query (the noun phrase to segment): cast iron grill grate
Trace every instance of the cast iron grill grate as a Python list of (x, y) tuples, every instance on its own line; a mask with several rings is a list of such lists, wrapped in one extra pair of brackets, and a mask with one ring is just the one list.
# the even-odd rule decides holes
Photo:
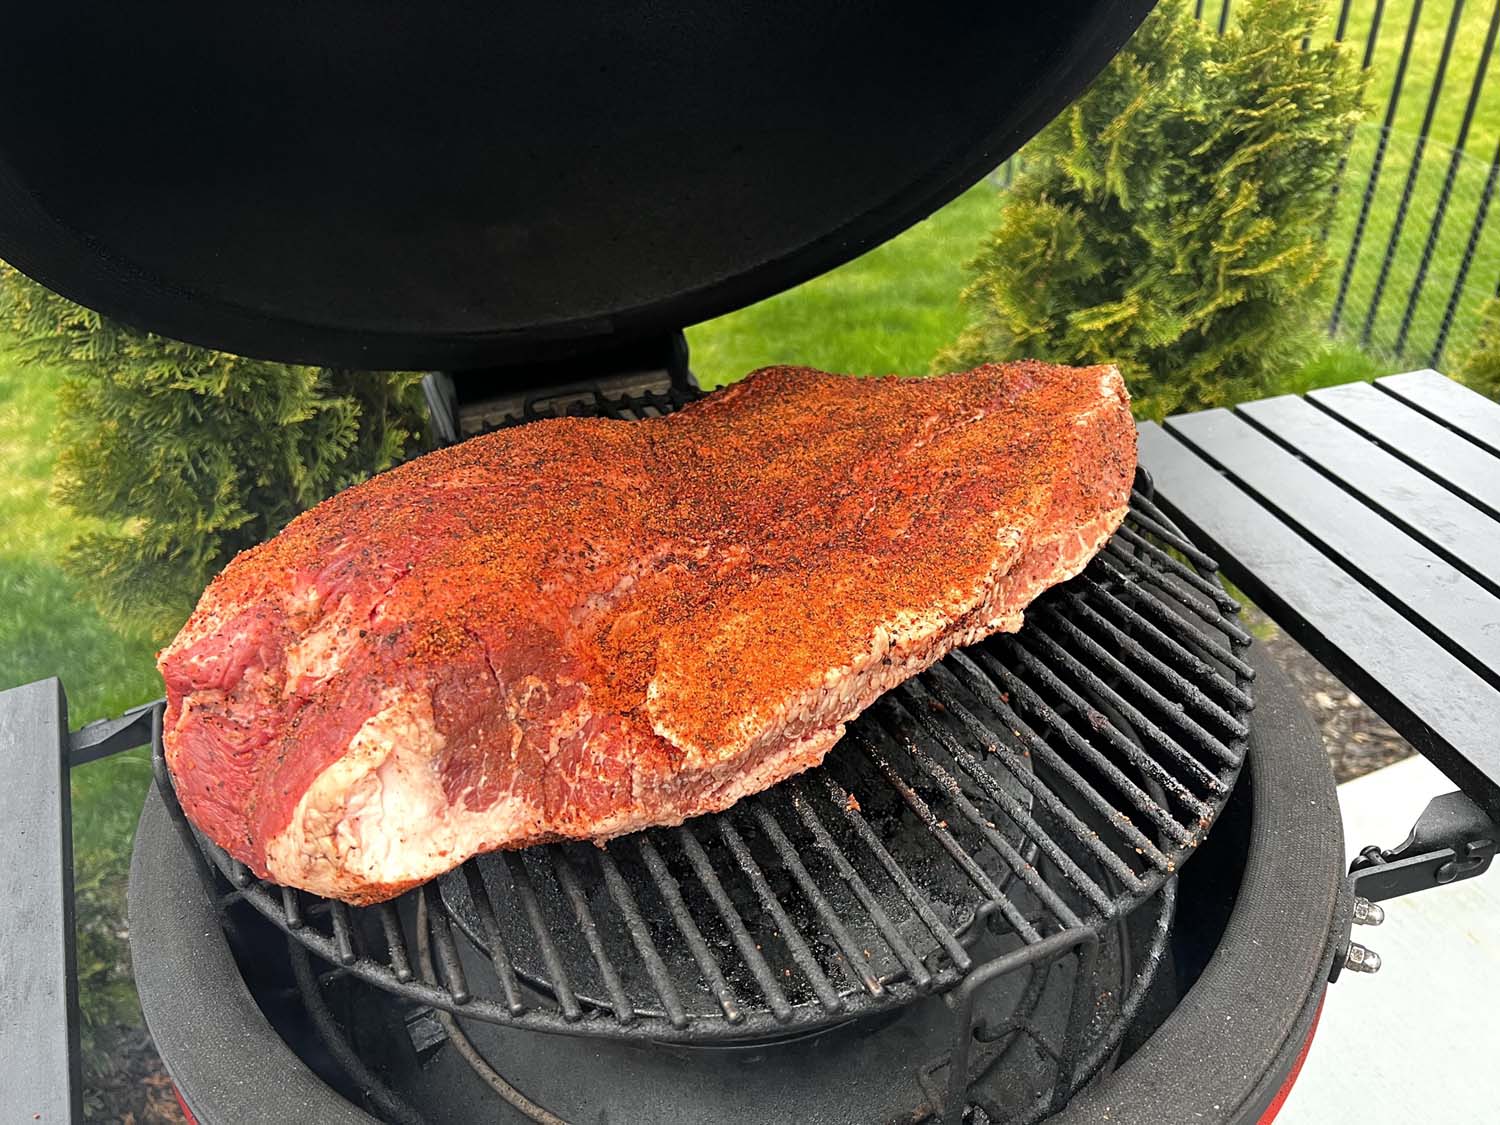
[[(1000, 954), (1012, 967), (1051, 956), (1120, 919), (1156, 893), (1199, 844), (1226, 801), (1243, 759), (1253, 673), (1237, 653), (1250, 642), (1207, 557), (1192, 547), (1139, 487), (1125, 524), (1083, 574), (1035, 602), (1023, 630), (960, 651), (888, 694), (857, 720), (824, 765), (719, 814), (593, 846), (553, 845), (483, 856), (389, 904), (357, 909), (262, 881), (193, 831), (223, 904), (243, 900), (325, 962), (417, 1004), (509, 1026), (573, 1034), (689, 1042), (780, 1036), (846, 1021), (953, 988)], [(597, 391), (524, 408), (520, 421), (557, 411), (635, 418), (671, 411), (694, 396), (678, 389), (613, 399)], [(162, 761), (159, 714), (154, 737), (157, 780), (180, 827), (188, 832)], [(973, 952), (982, 932), (989, 935), (982, 957)]]

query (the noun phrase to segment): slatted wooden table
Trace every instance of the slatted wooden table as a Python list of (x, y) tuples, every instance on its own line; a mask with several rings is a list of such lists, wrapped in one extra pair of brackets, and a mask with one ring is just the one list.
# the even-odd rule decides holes
[(1380, 379), (1169, 418), (1140, 426), (1140, 460), (1155, 482), (1158, 502), (1218, 559), (1226, 575), (1278, 623), (1495, 817), (1500, 817), (1500, 405), (1431, 370)]

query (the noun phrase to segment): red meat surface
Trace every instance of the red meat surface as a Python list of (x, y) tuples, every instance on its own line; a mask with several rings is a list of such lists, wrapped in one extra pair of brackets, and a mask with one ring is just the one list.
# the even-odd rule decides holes
[(553, 419), (491, 434), (423, 457), (332, 497), (226, 567), (159, 662), (167, 687), (166, 756), (185, 812), (207, 835), (264, 877), (357, 904), (386, 899), (483, 851), (564, 838), (601, 839), (723, 808), (819, 762), (863, 707), (953, 648), (1021, 625), (1023, 608), (1045, 588), (1078, 572), (1124, 518), (1135, 464), (1135, 437), (1123, 382), (1112, 367), (1074, 369), (1024, 362), (924, 380), (861, 379), (790, 368), (765, 369), (670, 416), (639, 421)]

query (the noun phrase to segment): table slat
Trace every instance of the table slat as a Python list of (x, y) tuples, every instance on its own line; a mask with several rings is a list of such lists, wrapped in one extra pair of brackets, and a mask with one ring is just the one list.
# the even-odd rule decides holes
[(1417, 537), (1488, 588), (1500, 594), (1500, 522), (1360, 435), (1341, 421), (1296, 396), (1286, 395), (1239, 405), (1235, 411), (1277, 439)]
[(1158, 483), (1158, 500), (1195, 540), (1218, 556), (1226, 574), (1370, 705), (1496, 817), (1500, 813), (1500, 693), (1238, 486), (1233, 484), (1176, 437), (1152, 422), (1140, 426), (1140, 460)]
[(53, 1125), (82, 1120), (75, 946), (70, 794), (65, 700), (59, 680), (52, 678), (0, 692), (0, 765), (4, 770), (4, 784), (0, 786), (0, 1107), (5, 1121), (41, 1121)]
[(1223, 409), (1170, 418), (1166, 427), (1209, 462), (1226, 471), (1243, 489), (1368, 587), (1374, 588), (1428, 634), (1495, 686), (1500, 688), (1500, 599), (1371, 510), (1353, 496), (1234, 415)]
[(1431, 369), (1389, 376), (1376, 380), (1376, 385), (1467, 436), (1493, 453), (1500, 455), (1500, 404)]
[(1309, 392), (1309, 399), (1370, 436), (1443, 485), (1485, 508), (1488, 513), (1500, 519), (1500, 459), (1388, 394), (1367, 383), (1356, 383)]

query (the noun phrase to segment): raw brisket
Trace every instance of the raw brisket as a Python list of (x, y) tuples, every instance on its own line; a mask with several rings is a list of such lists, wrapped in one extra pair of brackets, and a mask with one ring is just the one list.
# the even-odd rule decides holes
[(1135, 463), (1135, 437), (1123, 383), (1112, 367), (1073, 369), (1025, 362), (925, 380), (850, 378), (791, 368), (768, 368), (673, 415), (641, 421), (555, 419), (495, 433), (423, 457), (331, 498), (225, 568), (159, 662), (168, 690), (166, 754), (184, 810), (207, 835), (264, 877), (355, 903), (384, 900), (483, 851), (563, 838), (598, 840), (723, 808), (819, 762), (855, 716), (881, 693), (957, 647), (1021, 625), (1023, 608), (1045, 588), (1077, 573), (1123, 519)]

